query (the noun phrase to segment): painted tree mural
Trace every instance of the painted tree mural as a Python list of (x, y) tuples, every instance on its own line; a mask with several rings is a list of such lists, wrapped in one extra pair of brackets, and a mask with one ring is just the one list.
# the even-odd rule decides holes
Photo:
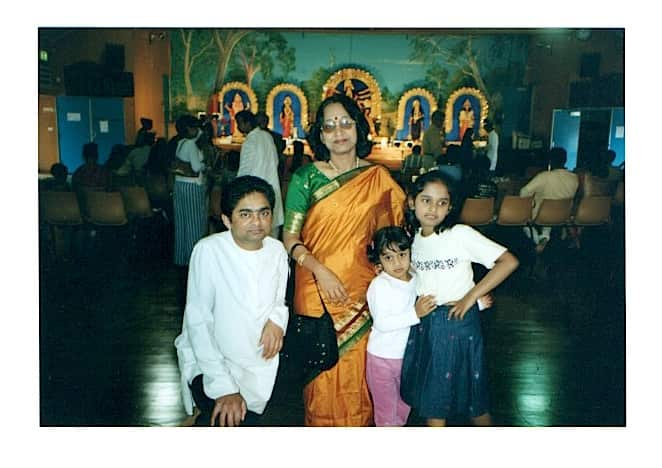
[(216, 29), (212, 31), (214, 40), (217, 47), (218, 57), (218, 61), (216, 71), (216, 77), (213, 90), (211, 92), (213, 93), (220, 89), (224, 83), (227, 70), (234, 49), (242, 38), (249, 34), (252, 30)]
[(214, 40), (209, 31), (193, 29), (179, 29), (180, 35), (183, 46), (183, 64), (182, 69), (185, 89), (186, 109), (193, 109), (200, 108), (200, 99), (199, 95), (195, 93), (193, 83), (192, 76), (194, 67), (198, 61), (206, 61), (208, 66), (210, 61), (214, 60), (209, 54), (205, 55), (208, 51), (213, 51)]
[(288, 47), (287, 41), (282, 34), (274, 32), (261, 32), (255, 31), (244, 37), (236, 44), (230, 65), (241, 70), (249, 87), (253, 87), (253, 81), (257, 73), (261, 73), (263, 81), (271, 81), (277, 65), (282, 72), (283, 81), (295, 69), (295, 51), (293, 47)]
[[(412, 49), (411, 58), (426, 63), (429, 67), (426, 73), (426, 80), (439, 96), (446, 96), (455, 89), (464, 86), (473, 86), (481, 90), (491, 104), (492, 109), (498, 110), (501, 102), (501, 91), (504, 86), (515, 84), (523, 79), (523, 68), (514, 66), (510, 67), (509, 55), (513, 54), (513, 48), (521, 48), (522, 42), (511, 36), (479, 36), (467, 35), (463, 36), (453, 35), (420, 35), (409, 39)], [(455, 73), (450, 76), (449, 69)]]

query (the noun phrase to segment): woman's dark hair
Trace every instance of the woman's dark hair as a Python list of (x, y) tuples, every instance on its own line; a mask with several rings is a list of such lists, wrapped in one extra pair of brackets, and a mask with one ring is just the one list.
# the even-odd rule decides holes
[(273, 188), (268, 182), (261, 178), (249, 175), (245, 175), (236, 178), (231, 182), (223, 187), (221, 202), (221, 213), (227, 216), (231, 217), (233, 211), (241, 199), (251, 193), (261, 193), (266, 197), (272, 211), (275, 204), (275, 193)]
[(380, 264), (379, 256), (384, 252), (386, 248), (390, 248), (397, 247), (398, 250), (403, 251), (409, 249), (412, 243), (412, 239), (402, 227), (394, 226), (387, 226), (377, 230), (374, 234), (372, 242), (367, 246), (367, 255), (370, 262), (375, 265)]
[[(415, 201), (416, 197), (422, 192), (428, 183), (437, 182), (441, 183), (447, 188), (450, 199), (450, 208), (448, 214), (440, 224), (435, 227), (434, 232), (438, 233), (457, 224), (459, 220), (459, 214), (462, 203), (462, 197), (455, 184), (447, 175), (439, 171), (435, 170), (418, 177), (414, 182), (409, 185), (408, 192), (408, 201), (411, 200)], [(415, 216), (415, 211), (409, 207), (409, 202), (405, 212), (405, 228), (410, 236), (414, 236), (421, 224)]]
[(310, 128), (307, 137), (308, 144), (314, 153), (316, 159), (320, 161), (328, 161), (330, 158), (329, 150), (321, 140), (322, 125), (324, 121), (324, 111), (327, 106), (334, 103), (341, 104), (349, 115), (351, 119), (355, 121), (357, 134), (356, 155), (360, 158), (364, 158), (370, 154), (372, 144), (368, 137), (370, 131), (368, 123), (363, 113), (355, 101), (343, 94), (334, 94), (323, 101), (320, 105), (316, 114), (315, 121)]

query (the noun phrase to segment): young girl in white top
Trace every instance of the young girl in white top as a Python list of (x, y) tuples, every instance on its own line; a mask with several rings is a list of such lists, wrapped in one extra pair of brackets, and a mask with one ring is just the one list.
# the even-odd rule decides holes
[[(508, 277), (518, 266), (518, 260), (504, 248), (468, 226), (455, 223), (461, 207), (461, 201), (455, 199), (453, 183), (443, 174), (436, 170), (418, 177), (409, 189), (406, 219), (409, 232), (415, 235), (411, 250), (412, 264), (416, 271), (416, 293), (420, 296), (435, 296), (436, 309), (421, 319), (420, 324), (411, 328), (403, 361), (401, 391), (402, 399), (415, 409), (418, 415), (427, 419), (428, 426), (445, 426), (448, 416), (470, 416), (474, 425), (491, 425), (488, 403), (487, 377), (483, 355), (483, 345), (477, 299), (488, 293)], [(473, 279), (472, 262), (480, 263), (490, 270), (476, 285)]]
[(388, 226), (375, 231), (371, 244), (367, 248), (368, 259), (376, 266), (378, 274), (372, 281), (367, 291), (367, 300), (373, 321), (367, 348), (366, 374), (368, 387), (373, 400), (375, 426), (404, 426), (411, 408), (400, 398), (400, 380), (402, 361), (410, 327), (419, 323), (419, 318), (432, 311), (436, 306), (433, 296), (425, 296), (416, 300), (414, 276), (410, 273), (410, 250), (411, 240), (404, 229), (394, 226)]

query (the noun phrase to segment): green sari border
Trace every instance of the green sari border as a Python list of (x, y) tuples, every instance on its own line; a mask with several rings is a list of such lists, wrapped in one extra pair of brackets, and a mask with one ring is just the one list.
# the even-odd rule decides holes
[(352, 169), (342, 174), (332, 180), (327, 184), (323, 186), (313, 193), (311, 197), (311, 205), (317, 203), (331, 194), (344, 185), (352, 180), (365, 170), (374, 166), (372, 165), (368, 165)]

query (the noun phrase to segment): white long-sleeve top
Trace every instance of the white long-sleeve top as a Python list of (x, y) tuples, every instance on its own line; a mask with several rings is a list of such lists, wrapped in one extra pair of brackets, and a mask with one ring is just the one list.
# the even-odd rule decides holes
[(276, 227), (284, 224), (284, 212), (279, 179), (278, 174), (278, 169), (279, 157), (272, 137), (270, 133), (257, 127), (247, 134), (245, 140), (242, 145), (240, 155), (240, 163), (237, 173), (237, 177), (244, 175), (251, 175), (259, 177), (265, 180), (273, 187), (275, 194), (275, 204), (273, 212), (273, 222), (272, 227)]
[(262, 356), (262, 347), (259, 343), (264, 326), (269, 319), (285, 331), (288, 319), (288, 310), (284, 303), (288, 272), (287, 254), (281, 242), (269, 237), (265, 238), (261, 249), (254, 251), (244, 250), (236, 244), (229, 231), (206, 237), (196, 244), (191, 255), (186, 305), (181, 333), (175, 340), (179, 364), (183, 402), (188, 415), (193, 413), (193, 401), (189, 385), (196, 376), (202, 374), (204, 393), (211, 399), (239, 392), (250, 410), (261, 415), (271, 395), (278, 367), (278, 355), (266, 361)]
[(488, 134), (487, 151), (487, 156), (490, 161), (490, 171), (495, 171), (497, 163), (498, 156), (499, 136), (495, 130), (491, 130)]
[(203, 171), (205, 167), (204, 162), (204, 154), (198, 147), (196, 143), (203, 133), (198, 128), (195, 138), (182, 138), (178, 143), (176, 150), (176, 157), (181, 160), (190, 164), (193, 171), (198, 172), (198, 177), (187, 177), (180, 175), (175, 175), (175, 181), (190, 183), (201, 185), (205, 184), (205, 180)]
[(410, 327), (420, 322), (415, 311), (416, 292), (415, 287), (416, 282), (414, 274), (409, 281), (403, 281), (383, 272), (372, 280), (367, 291), (367, 300), (373, 321), (367, 347), (367, 351), (371, 354), (379, 357), (393, 359), (403, 359)]

